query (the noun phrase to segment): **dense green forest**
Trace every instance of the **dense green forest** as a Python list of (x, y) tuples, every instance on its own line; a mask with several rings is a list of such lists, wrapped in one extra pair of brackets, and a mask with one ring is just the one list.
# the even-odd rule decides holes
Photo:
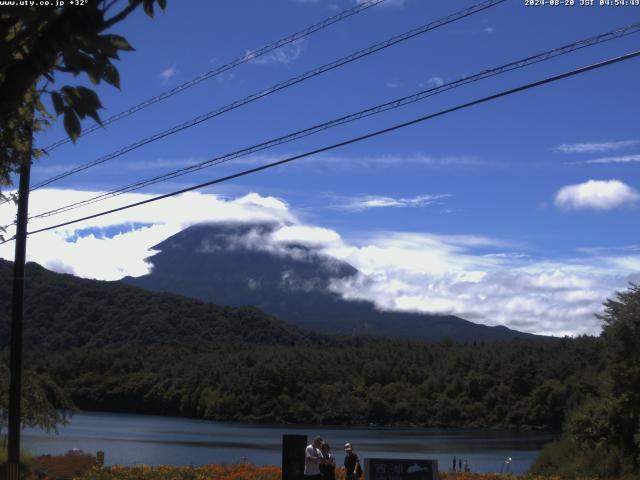
[(592, 337), (572, 340), (508, 342), (488, 345), (459, 345), (448, 342), (428, 345), (398, 341), (362, 340), (328, 342), (322, 345), (277, 346), (262, 344), (212, 344), (195, 348), (156, 345), (148, 347), (130, 346), (106, 349), (85, 348), (34, 355), (29, 364), (66, 388), (74, 402), (82, 409), (179, 415), (224, 420), (289, 423), (406, 425), (445, 426), (560, 428), (566, 410), (576, 406), (597, 389), (597, 375), (604, 365), (598, 341)]

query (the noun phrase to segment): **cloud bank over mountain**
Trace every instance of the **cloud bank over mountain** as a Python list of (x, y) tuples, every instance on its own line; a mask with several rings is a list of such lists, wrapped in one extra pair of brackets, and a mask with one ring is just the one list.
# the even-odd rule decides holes
[[(489, 238), (469, 233), (465, 235), (438, 235), (428, 232), (376, 231), (344, 236), (340, 232), (309, 221), (283, 199), (251, 193), (234, 199), (206, 193), (188, 193), (166, 200), (31, 236), (28, 242), (28, 258), (54, 271), (72, 273), (81, 277), (116, 280), (128, 275), (139, 276), (150, 272), (145, 259), (154, 253), (150, 248), (191, 225), (202, 223), (233, 222), (244, 223), (273, 223), (276, 228), (250, 239), (254, 248), (281, 251), (285, 244), (299, 243), (352, 265), (361, 272), (357, 277), (333, 281), (331, 288), (346, 298), (371, 300), (382, 310), (402, 310), (455, 315), (480, 323), (505, 326), (530, 333), (558, 335), (599, 334), (600, 324), (594, 314), (601, 312), (601, 303), (616, 290), (624, 289), (630, 281), (640, 281), (640, 246), (626, 245), (618, 249), (576, 248), (575, 254), (564, 258), (545, 258), (531, 254), (529, 247), (511, 243), (508, 239)], [(101, 193), (66, 190), (43, 189), (33, 192), (30, 209), (32, 214)], [(151, 197), (145, 194), (125, 194), (108, 204), (93, 205), (82, 211), (82, 215)], [(31, 221), (30, 230), (75, 218), (79, 212), (73, 211), (56, 217)], [(13, 259), (13, 242), (0, 245), (0, 257)], [(11, 223), (14, 213), (8, 208), (0, 211), (0, 222)]]

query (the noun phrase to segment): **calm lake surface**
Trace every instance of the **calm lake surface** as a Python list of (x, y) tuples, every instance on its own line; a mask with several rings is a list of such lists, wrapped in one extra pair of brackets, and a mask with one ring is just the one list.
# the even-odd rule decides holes
[[(62, 454), (75, 447), (91, 453), (101, 450), (105, 452), (105, 463), (126, 465), (147, 464), (197, 465), (211, 463), (236, 463), (245, 460), (258, 465), (281, 464), (282, 434), (301, 434), (310, 437), (320, 435), (332, 445), (338, 464), (342, 464), (344, 442), (351, 442), (360, 457), (405, 458), (422, 458), (437, 459), (441, 471), (449, 470), (453, 456), (467, 459), (472, 470), (478, 472), (498, 472), (502, 469), (517, 473), (525, 473), (544, 444), (557, 436), (547, 432), (513, 432), (482, 430), (384, 428), (292, 426), (269, 426), (223, 423), (189, 419), (140, 415), (83, 412), (75, 414), (69, 425), (60, 429), (59, 435), (45, 433), (36, 429), (23, 430), (22, 445), (33, 454)], [(504, 465), (507, 457), (512, 459), (510, 465)]]

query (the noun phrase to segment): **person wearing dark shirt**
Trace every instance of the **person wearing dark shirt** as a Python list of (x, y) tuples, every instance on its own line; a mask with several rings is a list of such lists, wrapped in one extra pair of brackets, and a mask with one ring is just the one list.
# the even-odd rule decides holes
[(331, 452), (330, 445), (326, 442), (324, 442), (321, 447), (321, 451), (324, 458), (319, 466), (320, 472), (323, 480), (335, 480), (335, 471), (336, 465), (335, 458)]
[(354, 452), (351, 444), (346, 442), (345, 447), (345, 454), (344, 465), (346, 472), (346, 480), (355, 480), (362, 475), (362, 470), (359, 461), (358, 455)]

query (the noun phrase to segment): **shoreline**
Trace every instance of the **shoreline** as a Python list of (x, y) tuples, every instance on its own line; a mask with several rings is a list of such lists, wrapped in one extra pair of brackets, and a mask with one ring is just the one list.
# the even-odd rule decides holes
[(350, 428), (366, 430), (398, 430), (463, 431), (477, 431), (508, 432), (512, 433), (541, 432), (552, 434), (561, 434), (559, 430), (537, 425), (521, 425), (499, 424), (487, 426), (481, 425), (470, 425), (456, 426), (421, 424), (410, 424), (406, 423), (394, 424), (315, 424), (293, 423), (277, 423), (263, 422), (256, 420), (221, 420), (198, 417), (156, 413), (144, 413), (124, 411), (102, 410), (78, 410), (70, 413), (70, 419), (77, 414), (90, 414), (123, 415), (153, 417), (168, 419), (178, 419), (232, 426), (264, 428), (319, 429), (341, 429)]

